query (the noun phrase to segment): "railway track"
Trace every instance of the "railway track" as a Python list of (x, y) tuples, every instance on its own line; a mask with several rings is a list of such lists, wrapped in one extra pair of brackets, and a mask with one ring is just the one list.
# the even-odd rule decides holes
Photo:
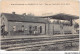
[[(2, 39), (1, 42), (1, 49), (4, 50), (13, 50), (11, 51), (18, 50), (33, 50), (31, 49), (36, 48), (39, 50), (41, 47), (44, 48), (41, 46), (47, 46), (52, 45), (55, 49), (55, 47), (59, 47), (55, 45), (62, 44), (63, 44), (63, 45), (67, 43), (70, 43), (71, 44), (75, 42), (79, 42), (79, 35), (73, 35), (75, 36), (70, 35), (72, 36), (61, 36), (47, 37), (42, 37), (38, 38), (40, 37), (36, 38), (38, 37), (34, 38), (20, 38), (6, 39)], [(39, 48), (39, 49), (38, 49), (38, 48)]]

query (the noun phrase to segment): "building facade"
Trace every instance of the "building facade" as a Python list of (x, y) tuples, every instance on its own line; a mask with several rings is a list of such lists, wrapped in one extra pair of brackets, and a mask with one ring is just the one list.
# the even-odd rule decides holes
[[(78, 19), (78, 17), (72, 16), (61, 14), (50, 16), (43, 16), (45, 17), (41, 16), (37, 16), (27, 15), (25, 13), (22, 15), (16, 14), (14, 11), (12, 14), (8, 13), (2, 13), (1, 16), (1, 29), (2, 35), (6, 33), (8, 35), (44, 35), (49, 34), (53, 35), (58, 34), (71, 34), (76, 33), (75, 29), (74, 28), (73, 20)], [(54, 21), (49, 21), (52, 20)]]

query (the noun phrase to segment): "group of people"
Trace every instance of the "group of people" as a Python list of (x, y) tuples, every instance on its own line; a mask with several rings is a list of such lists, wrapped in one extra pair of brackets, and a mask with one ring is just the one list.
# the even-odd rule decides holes
[(3, 37), (9, 33), (6, 31), (5, 30), (5, 25), (2, 25), (1, 28), (1, 34)]

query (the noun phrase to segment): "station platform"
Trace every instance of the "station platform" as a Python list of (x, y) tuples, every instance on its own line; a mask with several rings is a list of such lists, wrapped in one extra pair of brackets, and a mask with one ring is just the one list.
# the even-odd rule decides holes
[(5, 37), (1, 36), (1, 39), (10, 39), (23, 38), (36, 38), (49, 37), (57, 37), (70, 36), (79, 36), (79, 34), (65, 34), (61, 35), (21, 35), (9, 36), (3, 36)]

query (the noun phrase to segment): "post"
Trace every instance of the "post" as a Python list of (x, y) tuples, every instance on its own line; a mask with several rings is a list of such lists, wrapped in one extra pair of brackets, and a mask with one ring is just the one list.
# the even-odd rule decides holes
[(50, 20), (49, 16), (47, 19), (48, 23), (48, 36), (49, 34), (49, 18)]
[(71, 27), (73, 24), (72, 19), (70, 19)]

